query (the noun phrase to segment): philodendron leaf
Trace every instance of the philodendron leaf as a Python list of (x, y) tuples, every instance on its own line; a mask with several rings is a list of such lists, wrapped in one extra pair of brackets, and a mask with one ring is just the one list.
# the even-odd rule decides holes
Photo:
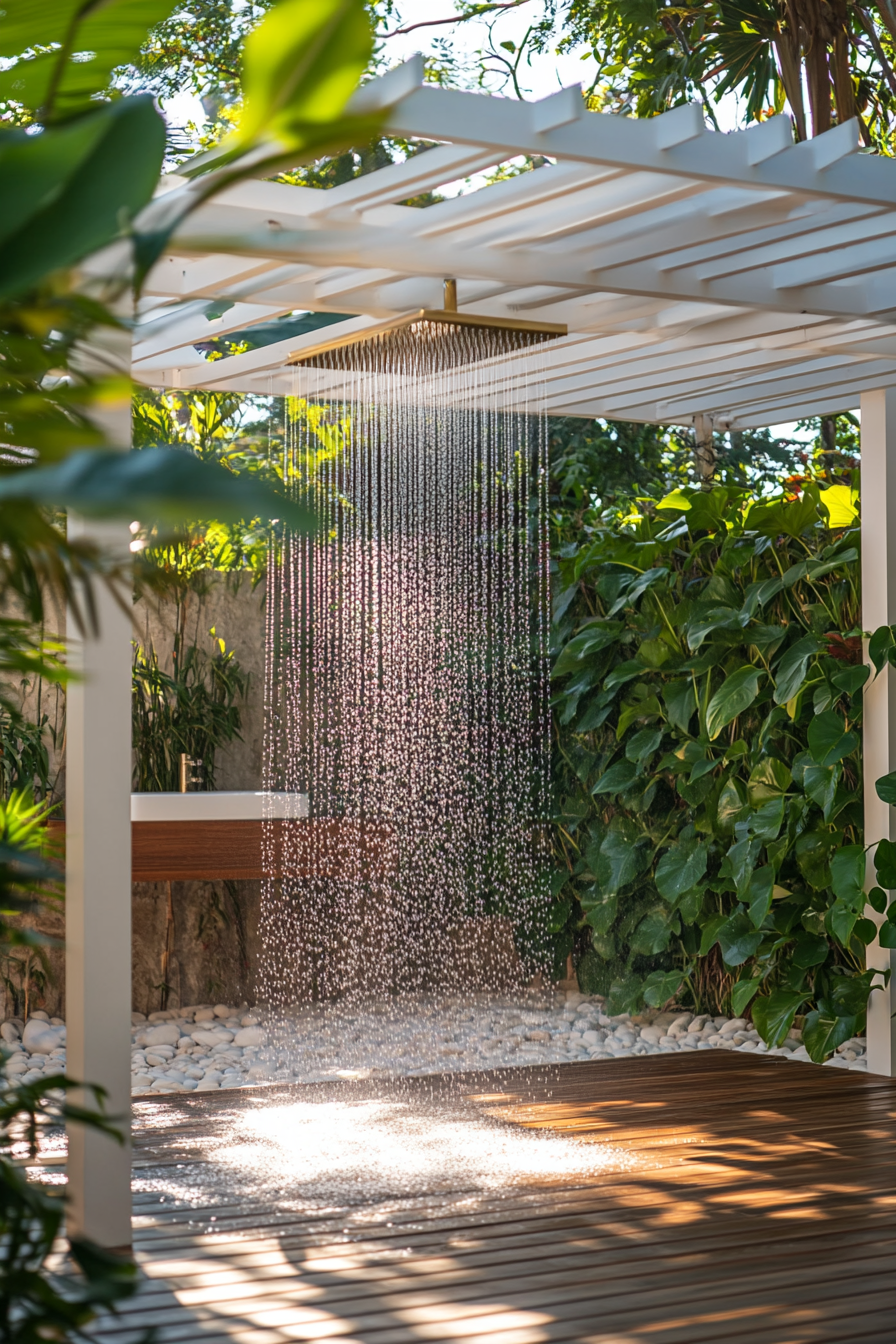
[(879, 885), (886, 890), (896, 890), (896, 843), (885, 839), (878, 842), (874, 854), (875, 871)]
[(710, 918), (703, 927), (698, 956), (705, 957), (718, 940), (719, 931), (728, 919), (726, 915), (721, 914)]
[(771, 903), (774, 885), (774, 869), (770, 866), (765, 866), (753, 872), (748, 888), (746, 898), (750, 920), (757, 930), (761, 927), (768, 913)]
[(708, 860), (708, 852), (705, 844), (695, 841), (685, 841), (666, 851), (656, 867), (655, 880), (658, 891), (668, 902), (673, 903), (682, 895), (696, 885), (705, 874)]
[(607, 794), (611, 795), (623, 792), (632, 787), (639, 774), (639, 767), (635, 762), (624, 759), (615, 763), (601, 775), (597, 783), (592, 790), (592, 794), (597, 795)]
[(887, 892), (877, 885), (868, 892), (868, 902), (876, 913), (883, 913), (887, 910), (888, 902)]
[(25, 468), (0, 478), (0, 500), (27, 500), (43, 505), (71, 508), (89, 517), (119, 517), (144, 522), (169, 524), (206, 516), (225, 522), (255, 518), (276, 519), (295, 531), (314, 531), (317, 518), (303, 505), (276, 492), (252, 475), (238, 475), (215, 463), (202, 461), (192, 453), (164, 447), (128, 452), (96, 450), (74, 453), (53, 468)]
[(727, 873), (734, 882), (738, 894), (742, 896), (747, 892), (754, 872), (754, 864), (761, 846), (757, 839), (746, 838), (738, 841), (730, 847), (726, 855), (727, 865)]
[(649, 861), (649, 854), (643, 842), (643, 834), (634, 823), (624, 818), (615, 818), (601, 845), (597, 866), (596, 879), (606, 893), (615, 892), (636, 878), (646, 867)]
[(841, 846), (830, 858), (831, 885), (835, 895), (847, 901), (854, 901), (857, 897), (861, 898), (864, 885), (866, 862), (864, 847), (859, 845)]
[(896, 925), (886, 920), (877, 932), (877, 935), (880, 946), (887, 949), (896, 949)]
[(732, 1010), (735, 1016), (742, 1016), (745, 1009), (755, 996), (762, 982), (762, 977), (758, 976), (750, 979), (741, 980), (734, 984), (731, 991), (731, 1002)]
[(837, 790), (842, 774), (842, 766), (838, 764), (830, 766), (823, 766), (815, 764), (807, 764), (802, 771), (802, 785), (808, 797), (820, 807), (825, 821), (830, 822), (837, 800)]
[(593, 890), (588, 893), (583, 893), (580, 901), (585, 912), (585, 922), (600, 935), (608, 933), (616, 919), (618, 912), (618, 893), (614, 891), (606, 892), (602, 891), (598, 893)]
[(878, 797), (884, 802), (892, 806), (896, 806), (896, 772), (892, 772), (876, 780), (875, 786)]
[(809, 661), (824, 647), (820, 641), (811, 636), (805, 636), (787, 649), (779, 660), (774, 671), (775, 686), (774, 699), (776, 704), (784, 705), (794, 697), (804, 682)]
[(697, 702), (693, 679), (688, 678), (668, 683), (663, 689), (662, 696), (666, 706), (669, 721), (685, 733), (689, 732), (690, 724), (697, 707)]
[(706, 719), (707, 734), (710, 740), (714, 740), (724, 728), (748, 708), (756, 700), (763, 671), (748, 664), (729, 675), (711, 699), (707, 708)]
[(612, 1016), (632, 1011), (636, 1008), (641, 997), (642, 982), (639, 976), (629, 975), (618, 981), (614, 981), (611, 986), (607, 998), (606, 1009)]
[(822, 964), (828, 956), (829, 946), (826, 939), (818, 935), (803, 933), (796, 939), (792, 955), (792, 963), (800, 969), (807, 969)]
[(825, 919), (825, 925), (831, 935), (843, 948), (848, 947), (852, 933), (859, 916), (859, 911), (853, 905), (840, 900), (835, 900), (826, 912)]
[(678, 970), (671, 971), (654, 971), (649, 974), (643, 984), (643, 999), (650, 1007), (661, 1008), (668, 1002), (676, 997), (684, 981), (684, 973)]
[(857, 733), (847, 730), (842, 716), (832, 711), (828, 711), (815, 716), (809, 724), (807, 736), (810, 752), (815, 762), (821, 766), (832, 766), (851, 753), (858, 745), (859, 739)]
[(842, 1044), (855, 1034), (858, 1024), (858, 1019), (855, 1015), (845, 1016), (837, 1016), (830, 1009), (812, 1010), (807, 1014), (802, 1034), (804, 1044), (813, 1062), (820, 1063)]
[(881, 672), (887, 661), (889, 651), (896, 641), (892, 627), (888, 626), (881, 626), (876, 629), (870, 637), (868, 644), (868, 651), (869, 657), (877, 673)]
[(660, 746), (663, 736), (663, 730), (647, 728), (633, 735), (626, 745), (625, 755), (630, 761), (641, 762), (646, 761)]
[(589, 655), (600, 652), (616, 640), (623, 627), (620, 622), (606, 622), (600, 626), (592, 627), (577, 635), (564, 646), (555, 663), (552, 672), (552, 677), (560, 677), (579, 670), (584, 659)]
[(745, 913), (737, 911), (718, 929), (718, 942), (726, 965), (732, 967), (741, 965), (756, 953), (762, 940), (762, 933), (756, 930)]
[(779, 1046), (786, 1038), (798, 1010), (806, 999), (805, 993), (780, 989), (767, 996), (759, 996), (753, 1001), (752, 1016), (756, 1028), (767, 1045), (772, 1048)]
[(783, 762), (774, 757), (766, 756), (751, 772), (748, 784), (748, 794), (751, 803), (756, 807), (780, 797), (788, 792), (791, 782), (791, 772)]

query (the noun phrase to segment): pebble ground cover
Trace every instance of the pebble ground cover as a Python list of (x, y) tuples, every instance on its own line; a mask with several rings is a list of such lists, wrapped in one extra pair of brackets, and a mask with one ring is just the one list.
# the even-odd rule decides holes
[[(276, 1016), (262, 1007), (204, 1004), (149, 1014), (132, 1013), (132, 1091), (135, 1096), (184, 1091), (212, 1091), (277, 1082), (311, 1083), (339, 1077), (412, 1076), (518, 1065), (551, 1064), (719, 1049), (772, 1054), (808, 1063), (808, 1054), (795, 1029), (782, 1046), (770, 1051), (748, 1021), (675, 1010), (607, 1016), (602, 998), (554, 989), (497, 995), (433, 996), (368, 1005), (316, 1004)], [(15, 1017), (0, 1024), (6, 1077), (27, 1081), (65, 1072), (65, 1024), (38, 1011), (26, 1023)], [(841, 1045), (825, 1067), (866, 1069), (866, 1042), (857, 1036)]]

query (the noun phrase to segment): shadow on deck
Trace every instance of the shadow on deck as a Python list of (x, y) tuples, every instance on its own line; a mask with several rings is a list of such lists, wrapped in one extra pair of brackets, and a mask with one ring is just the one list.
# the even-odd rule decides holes
[(896, 1153), (896, 1083), (774, 1059), (704, 1052), (646, 1059), (426, 1078), (164, 1098), (135, 1105), (135, 1247), (147, 1281), (139, 1296), (118, 1321), (103, 1323), (100, 1336), (124, 1344), (154, 1324), (159, 1344), (198, 1340), (263, 1344), (300, 1340), (403, 1344), (420, 1341), (521, 1344), (573, 1341), (601, 1344), (893, 1342), (896, 1327)]

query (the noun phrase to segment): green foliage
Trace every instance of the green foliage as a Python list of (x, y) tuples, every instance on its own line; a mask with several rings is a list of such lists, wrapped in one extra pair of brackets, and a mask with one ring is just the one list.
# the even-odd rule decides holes
[(214, 646), (211, 655), (196, 647), (176, 642), (173, 675), (161, 669), (155, 649), (145, 651), (136, 645), (133, 674), (133, 702), (134, 790), (141, 792), (178, 790), (179, 754), (184, 753), (203, 762), (205, 788), (215, 789), (215, 749), (240, 737), (241, 717), (238, 702), (246, 697), (249, 681), (233, 655), (211, 630)]
[(737, 94), (739, 116), (746, 122), (759, 121), (788, 108), (801, 141), (858, 115), (865, 143), (892, 153), (895, 19), (889, 3), (859, 5), (777, 5), (768, 0), (706, 0), (687, 6), (662, 6), (638, 0), (570, 0), (563, 8), (561, 47), (586, 43), (596, 63), (589, 95), (595, 105), (641, 117), (652, 116), (685, 102), (702, 101), (708, 121), (717, 125), (714, 106), (729, 93)]
[[(112, 1311), (138, 1289), (136, 1267), (131, 1260), (108, 1253), (87, 1240), (70, 1238), (69, 1251), (77, 1275), (47, 1267), (62, 1230), (66, 1196), (61, 1189), (48, 1189), (29, 1179), (23, 1165), (36, 1157), (40, 1136), (72, 1121), (99, 1131), (120, 1142), (121, 1136), (102, 1109), (103, 1095), (99, 1089), (91, 1089), (100, 1109), (87, 1108), (67, 1101), (67, 1093), (79, 1085), (69, 1078), (50, 1077), (27, 1084), (7, 1084), (0, 1099), (0, 1262), (0, 1338), (13, 1344), (37, 1344), (49, 1340), (88, 1340), (87, 1328), (101, 1310)], [(41, 981), (44, 940), (20, 920), (58, 899), (59, 868), (44, 857), (47, 807), (33, 802), (23, 789), (0, 802), (0, 952), (6, 977), (16, 977), (9, 987), (25, 996)]]
[(41, 1344), (48, 1340), (90, 1341), (96, 1337), (87, 1329), (101, 1312), (115, 1312), (118, 1304), (138, 1291), (137, 1266), (128, 1258), (106, 1251), (89, 1241), (73, 1237), (67, 1243), (72, 1265), (67, 1271), (47, 1266), (62, 1230), (65, 1202), (63, 1190), (48, 1188), (28, 1178), (22, 1163), (36, 1157), (40, 1135), (73, 1120), (121, 1140), (118, 1133), (101, 1112), (70, 1104), (64, 1094), (77, 1085), (68, 1079), (54, 1077), (8, 1087), (0, 1100), (0, 1236), (4, 1245), (0, 1262), (0, 1338), (12, 1344)]
[(46, 797), (51, 788), (49, 754), (46, 739), (49, 726), (49, 715), (42, 714), (39, 722), (30, 721), (21, 714), (0, 707), (0, 797), (8, 799), (13, 792), (23, 790), (33, 791), (38, 801)]
[[(772, 497), (727, 485), (705, 491), (682, 486), (657, 503), (643, 500), (624, 509), (554, 515), (565, 536), (555, 563), (554, 697), (559, 851), (568, 876), (556, 896), (568, 906), (582, 972), (591, 987), (601, 987), (617, 1011), (684, 993), (701, 1009), (747, 1011), (771, 1045), (783, 1038), (798, 1012), (808, 1012), (806, 1046), (819, 1059), (859, 1028), (873, 977), (864, 971), (865, 947), (876, 931), (864, 914), (865, 851), (863, 846), (859, 731), (867, 670), (861, 666), (856, 495), (849, 481), (806, 480)], [(896, 854), (877, 847), (880, 887), (896, 885)], [(882, 665), (896, 649), (896, 630), (875, 650)]]
[(97, 91), (108, 87), (115, 69), (136, 60), (150, 27), (166, 18), (175, 7), (174, 0), (106, 0), (102, 5), (81, 0), (54, 0), (36, 7), (30, 0), (6, 0), (0, 23), (0, 48), (4, 56), (18, 59), (0, 74), (0, 99), (15, 103), (38, 121), (57, 120), (83, 110)]

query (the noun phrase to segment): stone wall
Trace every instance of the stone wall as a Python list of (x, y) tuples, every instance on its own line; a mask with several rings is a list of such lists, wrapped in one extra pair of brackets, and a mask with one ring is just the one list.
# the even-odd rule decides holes
[[(134, 883), (132, 888), (134, 1008), (145, 1013), (162, 1007), (164, 979), (171, 986), (170, 1005), (225, 999), (254, 1001), (260, 883), (229, 883), (173, 882), (169, 901), (168, 883)], [(210, 649), (212, 626), (251, 678), (247, 700), (241, 706), (243, 738), (218, 751), (215, 782), (221, 790), (254, 790), (262, 787), (264, 730), (265, 618), (263, 585), (253, 589), (249, 576), (215, 576), (202, 596), (191, 596), (188, 612), (188, 638)], [(150, 598), (134, 603), (134, 639), (142, 645), (153, 644), (163, 667), (170, 672), (175, 616), (173, 605)], [(56, 799), (64, 806), (64, 695), (34, 686), (20, 695), (23, 712), (31, 719), (46, 711), (57, 733), (57, 746), (50, 752)], [(32, 994), (29, 1008), (41, 1007), (54, 1016), (64, 1011), (64, 959), (60, 947), (46, 950), (50, 983)], [(42, 916), (36, 925), (55, 940), (63, 937), (64, 921), (61, 909)], [(60, 603), (50, 596), (48, 631), (65, 632), (65, 614)], [(0, 964), (0, 975), (20, 983), (22, 975), (6, 961)], [(6, 984), (0, 987), (7, 1016), (12, 1008), (12, 994)]]

